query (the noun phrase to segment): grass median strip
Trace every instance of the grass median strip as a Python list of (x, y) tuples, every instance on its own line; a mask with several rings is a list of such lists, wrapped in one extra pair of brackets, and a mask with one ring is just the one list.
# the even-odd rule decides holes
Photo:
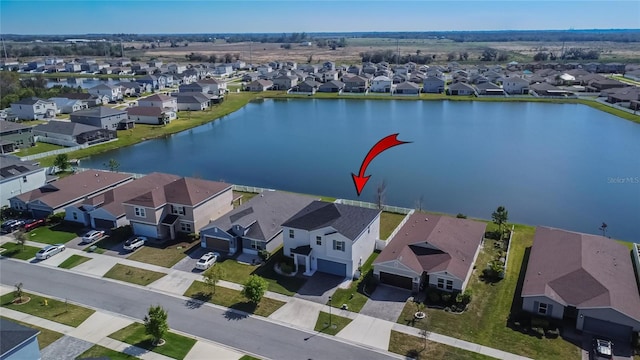
[(27, 323), (1, 316), (0, 315), (0, 318), (17, 323), (24, 326), (40, 331), (40, 333), (37, 337), (38, 339), (38, 343), (40, 351), (63, 336), (63, 334), (58, 332)]
[[(36, 247), (26, 245), (22, 246), (18, 244), (9, 242), (4, 244), (0, 247), (0, 254), (2, 256), (23, 260), (28, 260), (34, 257), (40, 249)], [(4, 249), (3, 252), (1, 249)]]
[(251, 303), (242, 295), (240, 291), (217, 286), (214, 294), (211, 293), (211, 288), (204, 283), (199, 281), (194, 281), (184, 294), (184, 296), (190, 297), (196, 300), (208, 302), (230, 308), (265, 317), (269, 316), (286, 303), (265, 297), (256, 305)]
[(493, 359), (492, 357), (442, 344), (426, 340), (422, 338), (405, 334), (392, 330), (389, 343), (389, 351), (411, 358), (418, 360), (425, 359), (446, 359), (469, 360), (484, 360)]
[(335, 335), (339, 332), (353, 320), (351, 319), (331, 314), (321, 311), (317, 320), (314, 330), (327, 334), (331, 335)]
[(110, 338), (151, 351), (176, 359), (183, 359), (195, 344), (197, 340), (187, 337), (169, 332), (162, 338), (167, 342), (161, 346), (153, 346), (151, 337), (146, 334), (144, 325), (140, 323), (134, 323), (108, 336)]
[(134, 360), (139, 358), (123, 353), (119, 352), (103, 347), (99, 345), (94, 345), (82, 354), (78, 356), (78, 359), (99, 359), (122, 360)]
[(14, 292), (3, 295), (0, 299), (0, 306), (9, 309), (25, 313), (63, 324), (74, 327), (78, 326), (94, 313), (93, 310), (65, 302), (36, 295), (24, 292), (22, 298), (30, 298), (30, 302), (19, 304), (13, 304)]
[(60, 264), (58, 267), (66, 269), (70, 269), (83, 263), (87, 261), (91, 260), (91, 258), (79, 255), (74, 254)]
[(102, 277), (104, 277), (140, 285), (145, 286), (165, 276), (167, 274), (139, 268), (138, 268), (120, 264), (116, 264)]

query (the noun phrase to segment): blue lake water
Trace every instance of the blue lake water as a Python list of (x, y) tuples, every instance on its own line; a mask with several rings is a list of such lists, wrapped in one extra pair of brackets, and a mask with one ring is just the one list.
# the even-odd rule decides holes
[[(599, 233), (598, 228), (603, 221), (608, 224), (608, 237), (640, 242), (640, 125), (582, 105), (572, 104), (508, 103), (428, 101), (297, 100), (291, 99), (251, 103), (234, 113), (208, 124), (165, 138), (152, 140), (83, 160), (82, 166), (103, 168), (108, 159), (115, 158), (121, 165), (120, 170), (143, 173), (158, 171), (255, 186), (374, 202), (376, 186), (384, 180), (387, 185), (385, 204), (414, 207), (421, 196), (423, 209), (488, 219), (497, 206), (505, 205), (509, 212), (509, 221), (537, 225), (544, 225), (591, 233)], [(398, 139), (413, 142), (395, 147), (376, 157), (366, 171), (371, 178), (358, 199), (350, 173), (357, 172), (366, 153), (378, 140), (392, 133), (400, 133)]]

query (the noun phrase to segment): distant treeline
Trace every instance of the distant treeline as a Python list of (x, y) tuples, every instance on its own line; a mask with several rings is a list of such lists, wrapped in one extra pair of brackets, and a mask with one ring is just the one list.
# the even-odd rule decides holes
[(6, 71), (0, 71), (0, 87), (3, 91), (3, 95), (0, 99), (0, 110), (8, 107), (12, 103), (24, 98), (35, 97), (48, 98), (67, 93), (78, 93), (83, 91), (80, 87), (76, 88), (72, 87), (56, 85), (47, 89), (47, 80), (41, 76), (36, 75), (34, 78), (20, 78), (18, 73)]
[(554, 42), (563, 41), (573, 42), (588, 41), (640, 42), (640, 29), (614, 29), (612, 30), (538, 30), (516, 31), (447, 31), (425, 32), (362, 32), (328, 33), (248, 33), (244, 34), (232, 33), (188, 34), (98, 34), (72, 35), (23, 35), (7, 34), (2, 36), (6, 40), (29, 42), (37, 40), (46, 41), (62, 41), (72, 38), (77, 38), (91, 40), (103, 40), (109, 42), (131, 41), (154, 42), (211, 42), (217, 39), (224, 39), (229, 42), (241, 42), (248, 41), (261, 42), (294, 43), (302, 41), (315, 41), (319, 39), (362, 38), (424, 39), (447, 39), (458, 42), (498, 42), (521, 41)]
[(94, 42), (63, 44), (51, 44), (43, 42), (39, 42), (28, 45), (16, 45), (9, 43), (5, 44), (6, 53), (8, 57), (13, 57), (18, 58), (40, 56), (89, 56), (93, 57), (106, 56), (122, 56), (122, 47), (118, 44), (114, 44), (107, 42)]

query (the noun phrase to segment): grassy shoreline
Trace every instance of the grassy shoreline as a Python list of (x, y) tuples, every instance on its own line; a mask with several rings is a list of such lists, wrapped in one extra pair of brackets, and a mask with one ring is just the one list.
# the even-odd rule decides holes
[[(450, 96), (443, 94), (421, 94), (417, 96), (363, 95), (339, 95), (335, 93), (317, 93), (313, 96), (292, 94), (288, 94), (282, 90), (272, 92), (250, 92), (232, 93), (228, 95), (223, 103), (215, 106), (206, 111), (190, 112), (183, 111), (179, 113), (179, 118), (164, 126), (158, 125), (146, 125), (138, 124), (135, 129), (118, 131), (118, 141), (107, 143), (68, 153), (69, 159), (80, 159), (139, 143), (146, 140), (164, 137), (208, 123), (230, 114), (240, 109), (253, 100), (274, 99), (340, 99), (363, 100), (375, 100), (440, 101), (444, 100), (453, 101), (519, 102), (529, 102), (582, 104), (611, 114), (636, 123), (640, 124), (640, 115), (635, 115), (602, 104), (595, 101), (583, 99), (514, 98), (479, 98), (472, 96)], [(50, 156), (40, 159), (41, 166), (52, 166), (55, 156)]]

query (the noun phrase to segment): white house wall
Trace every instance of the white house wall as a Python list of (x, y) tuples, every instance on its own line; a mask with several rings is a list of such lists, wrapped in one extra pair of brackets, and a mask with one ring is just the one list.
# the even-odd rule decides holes
[[(318, 258), (347, 264), (346, 269), (346, 274), (353, 274), (356, 269), (357, 271), (357, 262), (354, 267), (352, 260), (352, 241), (341, 234), (336, 232), (330, 235), (324, 235), (325, 233), (335, 231), (333, 228), (330, 227), (310, 232), (311, 246), (313, 250), (311, 262), (311, 269), (317, 269), (317, 260)], [(344, 241), (345, 245), (345, 251), (333, 250), (333, 240), (340, 241)], [(316, 243), (316, 236), (322, 236), (322, 245), (318, 246)]]
[(378, 215), (374, 221), (363, 231), (352, 245), (352, 252), (351, 257), (354, 268), (352, 274), (358, 269), (358, 267), (364, 264), (375, 249), (375, 245), (376, 241), (379, 237), (380, 229), (380, 216)]
[(419, 283), (421, 275), (410, 269), (401, 263), (397, 260), (393, 260), (382, 263), (376, 264), (374, 266), (373, 272), (375, 277), (379, 278), (381, 272), (389, 273), (411, 278), (412, 278), (414, 283)]
[[(40, 168), (40, 169), (0, 182), (2, 189), (0, 192), (0, 197), (1, 201), (0, 206), (10, 205), (9, 199), (15, 196), (37, 189), (46, 183), (46, 179), (45, 168)], [(22, 179), (26, 177), (26, 182)]]
[(538, 308), (535, 307), (535, 302), (538, 302), (552, 305), (552, 313), (548, 316), (558, 319), (562, 319), (564, 314), (564, 305), (552, 300), (545, 296), (528, 296), (523, 298), (523, 310), (527, 311), (534, 314), (538, 314)]
[[(301, 230), (283, 226), (283, 248), (285, 256), (291, 257), (291, 249), (306, 245), (310, 245), (310, 235), (309, 231)], [(290, 230), (294, 230), (294, 237), (292, 238), (289, 237)], [(314, 241), (315, 243), (315, 236)]]

